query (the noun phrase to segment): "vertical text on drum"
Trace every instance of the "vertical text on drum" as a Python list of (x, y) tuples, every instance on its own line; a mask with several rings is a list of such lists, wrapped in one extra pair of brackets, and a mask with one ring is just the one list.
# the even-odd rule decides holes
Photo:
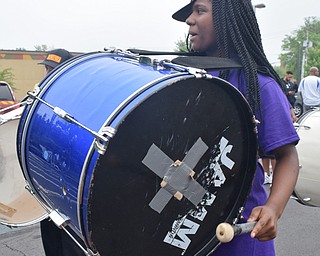
[[(171, 245), (179, 248), (183, 250), (182, 256), (188, 248), (192, 240), (186, 235), (188, 234), (190, 235), (195, 234), (200, 226), (201, 225), (187, 218), (189, 216), (200, 221), (204, 220), (207, 214), (206, 206), (209, 207), (212, 205), (216, 197), (216, 196), (205, 190), (205, 196), (203, 195), (200, 203), (196, 210), (192, 210), (187, 214), (181, 218), (175, 220), (172, 226), (172, 230), (168, 232), (166, 236), (163, 241)], [(226, 154), (231, 152), (233, 148), (233, 145), (228, 145), (229, 142), (226, 138), (222, 137), (219, 144), (220, 154), (216, 156), (214, 162), (210, 164), (208, 168), (214, 171), (215, 175), (214, 183), (216, 187), (221, 187), (226, 182), (226, 178), (221, 168), (223, 166), (227, 167), (229, 171), (233, 169), (234, 163)], [(197, 150), (202, 151), (198, 156), (193, 158), (199, 158), (198, 161), (208, 148), (205, 144), (204, 146), (198, 146)], [(152, 164), (146, 161), (147, 157), (152, 158), (151, 153), (146, 155), (146, 157), (142, 162), (150, 168), (152, 168)], [(165, 198), (159, 199), (160, 202), (166, 202), (170, 200), (173, 194)], [(165, 163), (162, 158), (162, 161), (157, 161), (153, 164)], [(183, 194), (187, 189), (186, 187), (183, 191), (177, 191)], [(199, 191), (191, 191), (190, 194), (195, 194)], [(194, 146), (199, 143), (199, 141), (203, 142), (200, 138)], [(161, 205), (160, 208), (165, 207), (165, 205)], [(170, 184), (169, 180), (165, 181)], [(154, 157), (155, 152), (152, 152)], [(155, 211), (159, 210), (156, 207)], [(186, 159), (190, 151), (185, 158)], [(172, 192), (176, 194), (176, 191)], [(194, 167), (196, 164), (194, 162)], [(156, 152), (159, 154), (160, 152)], [(151, 202), (150, 205), (152, 207)], [(221, 163), (220, 165), (219, 160)], [(193, 177), (189, 178), (192, 179)]]

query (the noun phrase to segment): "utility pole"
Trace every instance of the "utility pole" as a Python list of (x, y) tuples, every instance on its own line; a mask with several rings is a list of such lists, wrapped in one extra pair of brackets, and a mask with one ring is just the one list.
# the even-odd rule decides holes
[(309, 41), (309, 33), (307, 30), (306, 35), (306, 39), (303, 43), (302, 48), (303, 53), (302, 57), (301, 72), (301, 79), (303, 79), (304, 78), (305, 66), (307, 64), (308, 52), (308, 48), (312, 47), (313, 43)]
[(299, 41), (298, 40), (297, 49), (297, 55), (296, 68), (295, 68), (297, 75), (296, 79), (300, 82), (302, 78), (301, 75), (301, 68), (302, 70), (301, 63), (302, 65), (301, 51), (303, 51), (302, 43)]

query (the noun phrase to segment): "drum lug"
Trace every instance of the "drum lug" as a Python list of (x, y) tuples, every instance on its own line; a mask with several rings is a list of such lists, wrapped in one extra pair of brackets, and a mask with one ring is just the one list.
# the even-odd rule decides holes
[(88, 249), (88, 256), (101, 256), (99, 253), (99, 252), (94, 253), (94, 252), (91, 251), (93, 250)]
[(254, 117), (256, 116), (254, 116), (252, 121), (254, 125), (254, 131), (257, 135), (258, 133), (258, 126), (261, 122), (257, 119)]
[(253, 122), (255, 125), (259, 125), (261, 122), (257, 119), (254, 117), (253, 118)]
[(193, 75), (197, 78), (202, 78), (207, 74), (206, 70), (197, 68), (184, 66), (176, 64), (174, 64), (168, 61), (164, 60), (162, 61), (160, 61), (159, 64), (165, 68), (173, 69), (177, 71), (183, 72), (187, 72), (192, 75)]
[(27, 97), (26, 102), (29, 105), (33, 103), (36, 98), (36, 97), (39, 93), (40, 92), (40, 88), (38, 86), (34, 86), (36, 87), (32, 90), (34, 91), (30, 91), (26, 94), (30, 97)]
[(244, 207), (240, 207), (238, 212), (238, 216), (234, 219), (232, 223), (233, 225), (238, 224), (236, 223), (240, 220), (238, 219), (241, 219), (242, 214), (244, 210)]
[(101, 143), (101, 141), (96, 139), (94, 143), (94, 147), (97, 152), (101, 155), (104, 155), (106, 151), (108, 145), (108, 141), (103, 143)]
[(208, 73), (204, 70), (195, 68), (189, 67), (188, 66), (187, 70), (189, 74), (193, 75), (197, 78), (202, 78)]
[(57, 210), (54, 210), (50, 212), (49, 216), (50, 218), (55, 224), (56, 225), (61, 228), (67, 226), (70, 220), (70, 219), (65, 217), (65, 219), (60, 213), (59, 214)]
[(104, 155), (106, 151), (109, 142), (109, 138), (113, 138), (116, 133), (116, 129), (112, 128), (114, 127), (107, 126), (102, 128), (101, 129), (99, 133), (101, 138), (102, 137), (106, 139), (102, 141), (97, 138), (96, 139), (94, 145), (95, 149), (99, 154)]

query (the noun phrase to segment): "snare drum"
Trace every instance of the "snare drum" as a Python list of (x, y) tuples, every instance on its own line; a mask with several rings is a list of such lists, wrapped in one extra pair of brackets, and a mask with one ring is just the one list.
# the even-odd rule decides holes
[(320, 152), (320, 109), (319, 108), (306, 112), (299, 118), (298, 123), (297, 131), (300, 137), (299, 145), (298, 143), (297, 148), (299, 159), (299, 163), (300, 169), (298, 178), (297, 183), (295, 187), (295, 194), (298, 198), (301, 203), (306, 205), (315, 206), (320, 206), (320, 174), (319, 163), (318, 159)]
[(18, 137), (18, 151), (23, 171), (36, 197), (48, 207), (61, 215), (91, 251), (106, 255), (206, 255), (219, 245), (214, 232), (220, 222), (236, 222), (241, 213), (250, 190), (256, 166), (257, 139), (254, 119), (246, 100), (235, 88), (223, 80), (204, 74), (193, 75), (187, 72), (175, 71), (170, 68), (142, 64), (135, 56), (107, 53), (90, 53), (76, 58), (57, 69), (40, 85), (41, 91), (32, 104), (28, 106), (21, 119)]

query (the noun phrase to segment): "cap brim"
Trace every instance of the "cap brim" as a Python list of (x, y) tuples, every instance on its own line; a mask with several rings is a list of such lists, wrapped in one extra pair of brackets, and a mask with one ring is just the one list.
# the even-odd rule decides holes
[(46, 65), (50, 67), (54, 68), (59, 65), (57, 64), (59, 63), (52, 62), (54, 61), (44, 60), (44, 61), (37, 64)]
[(192, 11), (192, 6), (193, 8), (194, 1), (190, 2), (190, 3), (179, 10), (172, 15), (172, 18), (178, 21), (185, 22), (187, 18), (191, 15)]

